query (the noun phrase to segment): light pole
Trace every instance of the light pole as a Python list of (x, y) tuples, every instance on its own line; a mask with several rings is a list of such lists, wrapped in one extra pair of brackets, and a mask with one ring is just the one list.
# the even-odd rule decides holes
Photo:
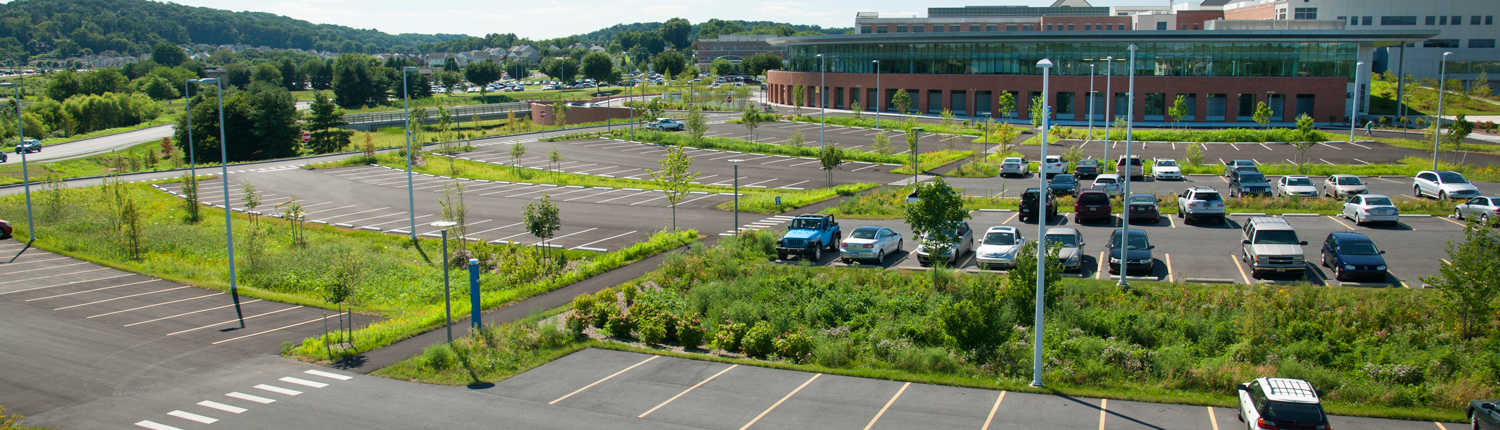
[(915, 137), (912, 146), (913, 147), (912, 154), (913, 180), (912, 184), (914, 187), (919, 183), (918, 179), (919, 169), (919, 151), (920, 135), (924, 129), (923, 127), (911, 127)]
[(1355, 126), (1358, 106), (1361, 94), (1359, 84), (1360, 68), (1365, 62), (1357, 62), (1355, 73), (1353, 96), (1351, 106), (1351, 113), (1349, 117), (1350, 129), (1349, 142), (1354, 142)]
[(1090, 64), (1090, 89), (1089, 93), (1090, 97), (1089, 101), (1088, 126), (1089, 130), (1086, 142), (1091, 141), (1093, 136), (1093, 115), (1095, 95), (1094, 86), (1095, 68), (1095, 64)]
[(1128, 48), (1130, 52), (1129, 71), (1129, 86), (1127, 98), (1128, 104), (1127, 112), (1128, 112), (1126, 141), (1127, 145), (1123, 165), (1125, 169), (1122, 197), (1122, 232), (1118, 246), (1120, 250), (1119, 272), (1120, 278), (1117, 285), (1121, 287), (1127, 287), (1128, 262), (1129, 224), (1129, 199), (1132, 174), (1131, 146), (1133, 145), (1133, 124), (1135, 61), (1135, 54), (1138, 48), (1136, 44), (1131, 44)]
[(826, 57), (822, 54), (815, 55), (820, 59), (820, 86), (818, 90), (820, 111), (820, 153), (825, 150), (826, 144), (826, 105), (828, 100), (826, 92)]
[[(36, 238), (36, 233), (37, 229), (34, 222), (29, 180), (29, 175), (27, 167), (27, 154), (31, 151), (22, 149), (21, 153), (26, 204), (27, 208), (27, 227), (29, 238), (27, 242), (29, 246)], [(21, 86), (17, 83), (0, 83), (0, 87), (16, 87), (17, 120), (18, 124), (18, 144), (24, 146), (24, 134), (22, 117)], [(23, 74), (20, 79), (25, 79)]]
[(407, 72), (416, 71), (415, 67), (407, 66), (403, 68), (403, 104), (406, 133), (406, 167), (408, 183), (409, 211), (409, 235), (414, 245), (417, 241), (417, 235), (415, 226), (413, 180), (412, 168), (414, 157), (412, 149), (412, 140), (411, 125), (409, 103), (409, 92), (407, 89)]
[(734, 186), (733, 190), (734, 194), (734, 228), (732, 229), (737, 235), (740, 225), (738, 219), (739, 212), (738, 207), (739, 194), (738, 191), (738, 165), (744, 159), (731, 159), (730, 162), (734, 163)]
[(451, 301), (449, 283), (449, 270), (447, 244), (447, 240), (448, 230), (458, 223), (450, 221), (438, 221), (430, 224), (430, 226), (440, 228), (442, 237), (442, 260), (444, 279), (445, 313), (445, 325), (448, 343), (452, 344), (452, 332)]
[[(1047, 255), (1046, 251), (1045, 230), (1047, 226), (1046, 198), (1038, 198), (1038, 233), (1036, 237), (1037, 280), (1035, 302), (1033, 376), (1031, 387), (1042, 387), (1042, 361), (1044, 297)], [(1050, 109), (1048, 105), (1049, 93), (1050, 69), (1054, 64), (1048, 59), (1044, 58), (1036, 64), (1043, 71), (1043, 89), (1042, 142), (1040, 159), (1046, 160), (1046, 134), (1050, 124)], [(1046, 174), (1038, 175), (1041, 190), (1047, 191)]]
[(883, 96), (880, 85), (880, 73), (879, 60), (872, 60), (876, 74), (877, 79), (876, 92), (874, 103), (875, 114), (876, 120), (875, 127), (878, 131), (880, 128), (879, 124), (881, 108), (880, 100)]
[[(1438, 67), (1441, 71), (1437, 77), (1437, 121), (1433, 125), (1433, 169), (1437, 172), (1437, 140), (1443, 137), (1443, 99), (1448, 99), (1448, 93), (1443, 93), (1448, 80), (1448, 55), (1454, 54), (1454, 52), (1443, 52), (1443, 65)], [(30, 210), (30, 204), (27, 204), (27, 210)], [(27, 160), (20, 160), (24, 163)]]
[(224, 199), (223, 210), (225, 214), (229, 277), (231, 294), (241, 328), (245, 327), (244, 320), (237, 292), (237, 279), (236, 275), (230, 198), (229, 197), (229, 185), (227, 167), (227, 147), (222, 99), (223, 95), (223, 84), (221, 78), (207, 78), (187, 81), (191, 83), (202, 84), (215, 84), (218, 90), (219, 118), (222, 178)]
[[(194, 153), (194, 147), (192, 138), (191, 117), (191, 99), (190, 92), (192, 80), (186, 80), (185, 85), (186, 116), (187, 122), (187, 131), (190, 168), (190, 174), (196, 182), (196, 172), (195, 168), (196, 161)], [(193, 202), (195, 205), (199, 202)]]
[(1110, 145), (1108, 132), (1113, 122), (1113, 118), (1111, 108), (1112, 100), (1114, 96), (1112, 92), (1112, 81), (1113, 57), (1109, 55), (1106, 59), (1107, 68), (1106, 69), (1106, 104), (1105, 108), (1106, 124), (1105, 123), (1106, 130), (1104, 142), (1104, 165), (1106, 169), (1110, 165), (1109, 160), (1109, 153)]

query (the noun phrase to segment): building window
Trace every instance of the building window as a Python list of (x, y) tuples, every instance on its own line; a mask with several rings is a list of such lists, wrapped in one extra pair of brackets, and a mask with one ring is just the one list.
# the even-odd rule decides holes
[(861, 27), (861, 33), (864, 34), (868, 34), (873, 32), (872, 30), (872, 26), (866, 25), (862, 26)]
[(1444, 16), (1440, 18), (1440, 24), (1438, 25), (1448, 25), (1448, 17), (1446, 16)]
[(980, 31), (980, 26), (978, 25), (969, 25), (968, 27), (968, 31), (972, 32), (976, 32)]
[(888, 31), (889, 26), (887, 25), (876, 26), (876, 33), (880, 34), (884, 34), (889, 32)]
[(1470, 25), (1481, 25), (1482, 20), (1480, 16), (1471, 16), (1470, 23)]
[(1052, 31), (1053, 29), (1053, 25), (1048, 23), (1046, 27), (1047, 31)]
[(985, 31), (992, 32), (997, 31), (997, 25), (985, 25)]
[(1011, 24), (1006, 26), (1006, 31), (1017, 31), (1017, 25)]
[(905, 33), (908, 31), (908, 27), (905, 25), (898, 25), (897, 28), (896, 32), (899, 33)]
[(1278, 9), (1277, 12), (1277, 18), (1275, 19), (1282, 20), (1286, 20), (1287, 18), (1287, 10), (1285, 9)]
[(912, 29), (914, 33), (921, 33), (925, 31), (925, 25), (916, 25), (912, 27)]
[(941, 25), (934, 25), (933, 28), (933, 32), (945, 32), (945, 26)]
[(1156, 25), (1156, 30), (1167, 30), (1167, 23), (1165, 22), (1157, 22)]
[(1453, 16), (1451, 21), (1452, 25), (1461, 25), (1462, 20), (1462, 16)]
[(1317, 8), (1294, 8), (1294, 18), (1300, 20), (1313, 20), (1317, 19)]
[(1373, 20), (1373, 16), (1365, 16), (1361, 18), (1361, 24), (1359, 25), (1367, 26), (1372, 25)]
[(1068, 24), (1068, 31), (1074, 31), (1074, 24)]
[(1469, 39), (1468, 44), (1468, 48), (1495, 48), (1495, 39)]
[(1199, 30), (1200, 28), (1200, 24), (1193, 24), (1192, 27), (1193, 30)]
[(1350, 18), (1349, 16), (1349, 25), (1351, 26), (1355, 26), (1359, 25), (1359, 17), (1355, 16), (1351, 16)]
[[(1415, 16), (1381, 16), (1381, 25), (1416, 25), (1417, 20)], [(1445, 19), (1443, 25), (1447, 24)]]
[(1484, 25), (1492, 25), (1493, 23), (1493, 16), (1486, 16), (1485, 19)]
[(1106, 24), (1106, 30), (1112, 31), (1114, 28), (1114, 24), (1110, 23), (1112, 24)]
[(1436, 17), (1434, 16), (1426, 16), (1425, 19), (1425, 25), (1430, 25), (1428, 26), (1436, 25)]
[(1092, 24), (1085, 24), (1085, 30), (1088, 31), (1092, 30)]
[(1459, 44), (1457, 39), (1428, 39), (1423, 44), (1424, 47), (1431, 48), (1457, 48)]
[(959, 32), (960, 30), (960, 26), (958, 25), (952, 25), (948, 26), (949, 30), (947, 31), (952, 32)]

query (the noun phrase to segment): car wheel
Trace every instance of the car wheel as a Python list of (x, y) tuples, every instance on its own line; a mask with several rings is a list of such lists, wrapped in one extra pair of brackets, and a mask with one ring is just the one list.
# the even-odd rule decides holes
[(876, 263), (879, 264), (884, 262), (885, 258), (885, 251), (881, 249), (877, 255), (876, 259)]
[(814, 262), (821, 262), (822, 247), (820, 243), (813, 248), (813, 258)]
[(785, 260), (789, 257), (786, 253), (782, 252), (778, 252), (777, 255), (777, 259), (780, 260)]
[(1487, 214), (1482, 214), (1479, 220), (1481, 225), (1489, 225), (1490, 220), (1490, 216)]
[(1081, 224), (1079, 217), (1075, 216), (1073, 219), (1073, 223), (1076, 224)]
[(1453, 215), (1453, 219), (1454, 218), (1458, 220), (1463, 220), (1463, 217), (1462, 212), (1459, 208), (1455, 208)]
[(898, 240), (898, 246), (894, 249), (899, 252), (903, 250), (904, 246), (904, 240)]
[(1326, 252), (1322, 252), (1321, 254), (1320, 252), (1321, 257), (1320, 260), (1320, 264), (1324, 267), (1330, 267), (1328, 263), (1328, 257)]
[(846, 265), (851, 265), (851, 262), (852, 260), (848, 258), (840, 258), (840, 261), (844, 263)]
[(838, 245), (841, 241), (841, 235), (834, 235), (833, 240), (829, 243), (828, 248), (830, 252), (834, 252), (838, 249)]
[(1419, 198), (1424, 197), (1424, 196), (1419, 186), (1414, 185), (1413, 188), (1413, 194), (1414, 196)]
[(1339, 266), (1334, 266), (1334, 279), (1337, 281), (1343, 281), (1345, 277), (1343, 269)]
[(1449, 198), (1448, 197), (1445, 191), (1440, 191), (1438, 195), (1438, 199), (1442, 200), (1446, 200)]
[(1470, 426), (1472, 430), (1480, 430), (1480, 425), (1478, 424), (1478, 420), (1476, 416), (1471, 415), (1470, 419), (1471, 423), (1471, 426)]

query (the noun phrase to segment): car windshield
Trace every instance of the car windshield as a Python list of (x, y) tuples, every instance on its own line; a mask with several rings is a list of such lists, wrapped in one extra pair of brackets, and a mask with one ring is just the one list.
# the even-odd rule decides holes
[(1324, 414), (1319, 404), (1311, 404), (1268, 401), (1265, 405), (1264, 417), (1272, 421), (1307, 423), (1320, 423), (1324, 421)]
[(856, 229), (851, 233), (850, 238), (855, 239), (873, 239), (876, 237), (878, 230), (876, 229)]
[(1148, 195), (1133, 195), (1129, 197), (1129, 204), (1154, 204), (1156, 201), (1154, 196)]
[[(1133, 250), (1146, 249), (1150, 245), (1147, 237), (1143, 235), (1138, 235), (1132, 234), (1129, 239), (1127, 249)], [(1119, 233), (1117, 232), (1111, 240), (1112, 243), (1119, 243)]]
[(1264, 176), (1258, 173), (1247, 173), (1241, 173), (1239, 181), (1243, 183), (1258, 183), (1265, 182)]
[(1290, 230), (1264, 230), (1257, 232), (1254, 242), (1256, 244), (1281, 244), (1285, 245), (1298, 244), (1299, 242), (1295, 232)]
[(812, 229), (814, 230), (819, 229), (820, 224), (820, 220), (816, 219), (794, 219), (790, 228), (795, 229)]
[(1355, 241), (1353, 242), (1344, 242), (1339, 248), (1339, 253), (1347, 255), (1377, 255), (1378, 251), (1372, 242), (1367, 242)]
[(1078, 245), (1077, 236), (1069, 234), (1051, 234), (1046, 236), (1046, 240), (1049, 246), (1056, 245), (1067, 248), (1072, 247), (1077, 247)]
[(1365, 205), (1380, 206), (1389, 206), (1393, 205), (1392, 201), (1388, 198), (1384, 197), (1366, 197), (1364, 201)]
[(1016, 243), (1014, 234), (1010, 232), (993, 232), (986, 234), (983, 244), (986, 245), (1013, 245)]
[(1440, 172), (1439, 176), (1441, 183), (1448, 184), (1463, 184), (1468, 182), (1463, 176), (1457, 173), (1451, 172)]
[(1293, 186), (1311, 186), (1313, 185), (1310, 179), (1306, 178), (1289, 178), (1286, 185)]
[(1360, 179), (1356, 177), (1337, 177), (1337, 185), (1363, 185)]
[(1075, 183), (1074, 177), (1072, 175), (1064, 174), (1058, 174), (1052, 179), (1052, 183), (1057, 184), (1071, 184)]
[(1177, 166), (1177, 162), (1170, 160), (1163, 160), (1161, 161), (1157, 161), (1157, 166), (1168, 167)]
[(1195, 194), (1195, 198), (1198, 200), (1207, 201), (1217, 201), (1221, 200), (1221, 196), (1215, 192), (1204, 192)]

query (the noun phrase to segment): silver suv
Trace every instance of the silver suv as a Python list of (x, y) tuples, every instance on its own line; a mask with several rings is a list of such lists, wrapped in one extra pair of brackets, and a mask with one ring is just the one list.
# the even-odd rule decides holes
[(1225, 224), (1225, 206), (1221, 195), (1214, 187), (1200, 186), (1188, 188), (1178, 199), (1177, 208), (1177, 218), (1183, 218), (1185, 223), (1191, 223), (1195, 220), (1208, 218), (1213, 219), (1220, 224)]
[(1242, 239), (1242, 261), (1250, 266), (1252, 277), (1259, 278), (1262, 273), (1292, 273), (1298, 277), (1305, 277), (1305, 256), (1302, 246), (1309, 244), (1299, 239), (1294, 229), (1284, 218), (1267, 216), (1251, 217), (1244, 225)]

